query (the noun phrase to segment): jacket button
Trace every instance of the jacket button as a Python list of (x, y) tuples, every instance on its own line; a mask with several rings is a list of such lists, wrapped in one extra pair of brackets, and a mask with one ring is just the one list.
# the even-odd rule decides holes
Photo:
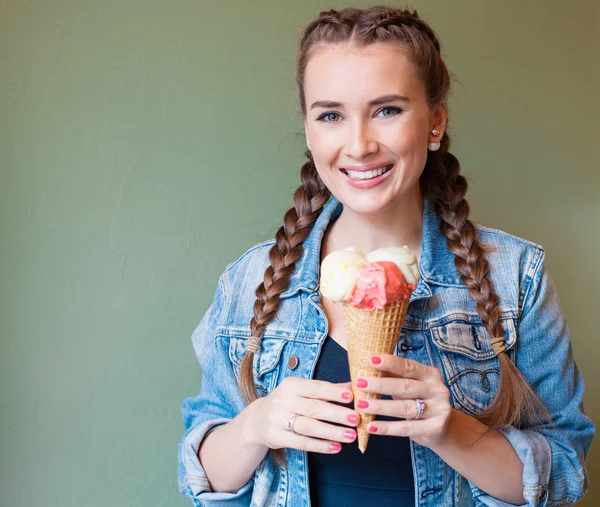
[(290, 370), (295, 370), (298, 366), (299, 364), (299, 360), (297, 356), (291, 356), (288, 361), (288, 363), (287, 363)]

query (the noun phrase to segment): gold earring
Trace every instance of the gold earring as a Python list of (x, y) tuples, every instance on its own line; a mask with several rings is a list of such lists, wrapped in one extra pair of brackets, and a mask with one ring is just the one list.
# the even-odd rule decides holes
[(437, 129), (433, 129), (431, 132), (433, 136), (438, 136), (440, 133), (441, 132)]

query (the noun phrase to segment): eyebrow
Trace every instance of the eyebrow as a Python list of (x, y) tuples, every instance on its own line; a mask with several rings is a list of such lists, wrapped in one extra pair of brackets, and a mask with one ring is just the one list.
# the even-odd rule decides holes
[[(396, 101), (400, 101), (409, 102), (410, 100), (408, 97), (399, 95), (392, 94), (390, 95), (385, 95), (372, 100), (369, 103), (370, 106), (375, 106)], [(313, 103), (310, 108), (311, 110), (317, 107), (328, 108), (338, 108), (344, 106), (340, 102), (324, 100), (326, 101), (318, 101)]]

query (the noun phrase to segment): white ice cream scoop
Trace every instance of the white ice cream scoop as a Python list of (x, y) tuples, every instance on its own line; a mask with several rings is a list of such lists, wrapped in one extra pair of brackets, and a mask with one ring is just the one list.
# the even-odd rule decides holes
[(363, 252), (356, 248), (350, 247), (350, 248), (335, 251), (326, 256), (321, 265), (320, 286), (321, 294), (325, 297), (336, 302), (342, 301), (349, 297), (353, 290), (357, 279), (362, 268), (366, 266), (368, 262), (366, 257)]

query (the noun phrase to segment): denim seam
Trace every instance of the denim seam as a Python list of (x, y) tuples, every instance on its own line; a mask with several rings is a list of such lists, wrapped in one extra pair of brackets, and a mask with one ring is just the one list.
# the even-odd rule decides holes
[(525, 273), (525, 279), (529, 278), (528, 285), (523, 292), (523, 298), (521, 304), (521, 308), (519, 308), (519, 319), (522, 320), (525, 318), (524, 312), (526, 304), (533, 293), (534, 297), (541, 281), (541, 275), (538, 280), (538, 272), (543, 266), (545, 255), (543, 250), (537, 250), (535, 253), (530, 265)]

